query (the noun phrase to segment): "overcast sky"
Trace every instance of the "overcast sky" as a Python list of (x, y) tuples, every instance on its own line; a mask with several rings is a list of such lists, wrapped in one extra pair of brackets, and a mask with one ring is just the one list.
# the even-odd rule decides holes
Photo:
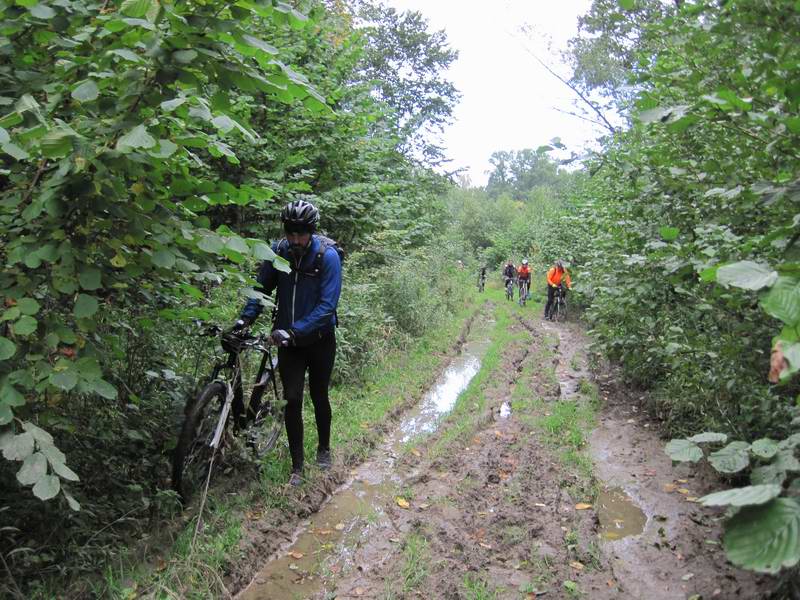
[[(459, 58), (447, 74), (463, 95), (454, 113), (455, 121), (445, 132), (443, 141), (452, 162), (448, 169), (465, 166), (474, 185), (485, 185), (490, 166), (488, 160), (493, 151), (537, 148), (557, 136), (571, 149), (578, 150), (598, 136), (598, 129), (586, 122), (559, 112), (554, 109), (572, 110), (574, 97), (571, 91), (539, 65), (529, 52), (533, 52), (566, 77), (570, 72), (559, 63), (554, 49), (565, 49), (567, 40), (577, 32), (577, 17), (588, 10), (592, 0), (500, 0), (490, 3), (480, 0), (385, 0), (386, 4), (400, 10), (417, 10), (427, 17), (431, 29), (446, 31), (451, 47), (459, 51)], [(536, 33), (531, 37), (519, 32), (519, 28), (526, 24), (530, 25)]]

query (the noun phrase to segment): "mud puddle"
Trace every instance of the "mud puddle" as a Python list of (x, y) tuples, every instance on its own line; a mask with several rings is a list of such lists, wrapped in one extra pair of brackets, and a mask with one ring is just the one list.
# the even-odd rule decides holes
[(399, 426), (376, 451), (371, 459), (354, 470), (351, 478), (332, 494), (330, 500), (313, 516), (300, 524), (291, 542), (278, 551), (252, 581), (237, 597), (243, 600), (263, 600), (279, 598), (308, 598), (324, 590), (341, 573), (349, 572), (358, 567), (354, 562), (355, 551), (369, 540), (374, 557), (379, 563), (394, 552), (393, 545), (397, 540), (373, 534), (392, 526), (383, 508), (392, 502), (392, 495), (402, 480), (395, 474), (395, 465), (406, 444), (417, 437), (435, 432), (441, 419), (453, 408), (457, 399), (480, 369), (482, 359), (490, 344), (487, 340), (468, 342), (417, 406), (406, 415)]
[(644, 512), (634, 503), (632, 498), (620, 487), (603, 490), (599, 492), (596, 504), (599, 522), (600, 523), (599, 534), (602, 540), (615, 540), (637, 535), (642, 533), (647, 522), (647, 518)]

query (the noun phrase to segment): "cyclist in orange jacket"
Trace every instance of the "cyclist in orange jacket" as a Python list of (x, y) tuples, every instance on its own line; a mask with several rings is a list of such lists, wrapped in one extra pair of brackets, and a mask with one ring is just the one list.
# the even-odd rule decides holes
[(523, 283), (525, 284), (529, 294), (531, 278), (531, 270), (527, 259), (523, 259), (521, 264), (517, 270), (517, 277), (521, 292)]
[[(554, 304), (556, 290), (565, 283), (567, 288), (571, 290), (571, 279), (569, 274), (564, 267), (562, 261), (557, 260), (547, 273), (547, 282), (548, 286), (547, 293), (547, 300), (544, 318), (548, 320), (552, 320), (551, 310)], [(564, 293), (566, 296), (566, 289)]]

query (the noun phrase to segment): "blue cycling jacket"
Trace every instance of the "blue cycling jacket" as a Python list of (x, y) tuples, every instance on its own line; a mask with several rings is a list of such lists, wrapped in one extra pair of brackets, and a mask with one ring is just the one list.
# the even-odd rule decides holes
[[(302, 258), (299, 267), (290, 259), (292, 270), (287, 274), (274, 268), (270, 260), (266, 260), (261, 264), (256, 278), (262, 289), (257, 290), (269, 295), (277, 286), (277, 300), (278, 310), (275, 329), (292, 330), (298, 343), (306, 339), (317, 338), (322, 334), (333, 330), (336, 325), (336, 310), (341, 290), (341, 263), (338, 254), (334, 248), (327, 248), (323, 256), (320, 274), (314, 274), (314, 263), (321, 243), (315, 234), (308, 249)], [(262, 312), (263, 307), (258, 299), (249, 299), (240, 316), (253, 320)], [(272, 250), (278, 254), (278, 241), (272, 244)]]

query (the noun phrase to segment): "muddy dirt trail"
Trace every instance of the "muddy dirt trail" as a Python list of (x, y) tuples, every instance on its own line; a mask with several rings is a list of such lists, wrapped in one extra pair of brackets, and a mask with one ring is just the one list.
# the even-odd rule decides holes
[(235, 581), (240, 599), (344, 598), (593, 598), (704, 599), (765, 597), (772, 582), (729, 567), (719, 546), (719, 526), (713, 516), (692, 501), (708, 490), (690, 471), (673, 469), (653, 425), (637, 407), (639, 399), (622, 386), (614, 371), (588, 372), (588, 340), (577, 323), (543, 323), (528, 310), (504, 307), (504, 316), (479, 318), (449, 366), (416, 407), (409, 410), (364, 463), (350, 470), (344, 484), (313, 514), (290, 531), (285, 525), (281, 533), (286, 540), (251, 579)]

